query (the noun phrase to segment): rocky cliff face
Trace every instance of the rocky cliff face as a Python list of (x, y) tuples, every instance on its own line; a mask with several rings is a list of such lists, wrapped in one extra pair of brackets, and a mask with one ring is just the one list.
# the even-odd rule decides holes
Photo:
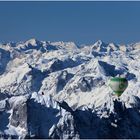
[[(32, 39), (25, 42), (4, 44), (0, 46), (0, 51), (1, 55), (0, 62), (0, 132), (0, 138), (52, 138), (59, 139), (102, 138), (140, 138), (140, 133), (139, 135), (140, 128), (139, 124), (140, 120), (140, 94), (139, 90), (140, 84), (139, 75), (140, 63), (139, 65), (140, 51), (138, 46), (137, 48), (138, 43), (126, 46), (116, 45), (112, 43), (108, 44), (99, 41), (92, 45), (88, 46), (83, 46), (81, 47), (71, 42), (51, 42), (39, 41)], [(108, 81), (110, 78), (118, 75), (127, 77), (129, 86), (120, 98), (115, 97), (108, 85)]]

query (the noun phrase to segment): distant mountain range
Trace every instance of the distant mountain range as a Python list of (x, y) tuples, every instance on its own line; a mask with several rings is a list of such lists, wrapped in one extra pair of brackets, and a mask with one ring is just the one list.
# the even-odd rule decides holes
[[(140, 43), (136, 43), (128, 45), (117, 45), (113, 43), (105, 43), (100, 40), (92, 45), (77, 45), (73, 42), (61, 42), (39, 41), (35, 39), (31, 39), (24, 42), (1, 44), (0, 47), (0, 138), (38, 138), (73, 139), (110, 138), (114, 139), (133, 138), (140, 138), (140, 67)], [(128, 87), (122, 95), (118, 98), (114, 96), (113, 92), (108, 85), (109, 78), (117, 76), (127, 77), (128, 83)]]

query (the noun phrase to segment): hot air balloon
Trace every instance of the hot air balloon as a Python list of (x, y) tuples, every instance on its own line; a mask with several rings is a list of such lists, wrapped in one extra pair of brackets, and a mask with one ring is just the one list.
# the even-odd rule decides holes
[(116, 96), (117, 94), (118, 97), (122, 95), (123, 91), (124, 92), (128, 85), (128, 82), (126, 78), (118, 77), (114, 77), (110, 79), (109, 84), (109, 85), (114, 92)]

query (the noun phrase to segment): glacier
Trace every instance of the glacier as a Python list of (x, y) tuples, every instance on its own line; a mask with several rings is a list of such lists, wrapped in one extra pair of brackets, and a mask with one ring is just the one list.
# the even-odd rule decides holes
[[(73, 42), (62, 42), (40, 41), (36, 39), (30, 39), (30, 40), (19, 42), (13, 42), (0, 44), (0, 138), (26, 139), (30, 138), (59, 139), (91, 139), (96, 138), (109, 139), (140, 138), (140, 81), (140, 43), (134, 43), (126, 45), (122, 45), (111, 43), (105, 43), (100, 40), (90, 45), (78, 45)], [(108, 84), (109, 78), (119, 76), (125, 77), (128, 81), (128, 87), (119, 98), (115, 97), (111, 89)]]

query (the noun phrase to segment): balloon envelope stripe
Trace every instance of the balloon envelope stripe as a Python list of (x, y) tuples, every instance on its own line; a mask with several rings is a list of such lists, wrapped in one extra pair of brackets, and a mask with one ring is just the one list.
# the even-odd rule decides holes
[(116, 93), (123, 93), (125, 91), (113, 91)]
[(112, 78), (111, 81), (122, 82), (126, 82), (127, 80), (122, 78), (120, 79), (116, 78)]

